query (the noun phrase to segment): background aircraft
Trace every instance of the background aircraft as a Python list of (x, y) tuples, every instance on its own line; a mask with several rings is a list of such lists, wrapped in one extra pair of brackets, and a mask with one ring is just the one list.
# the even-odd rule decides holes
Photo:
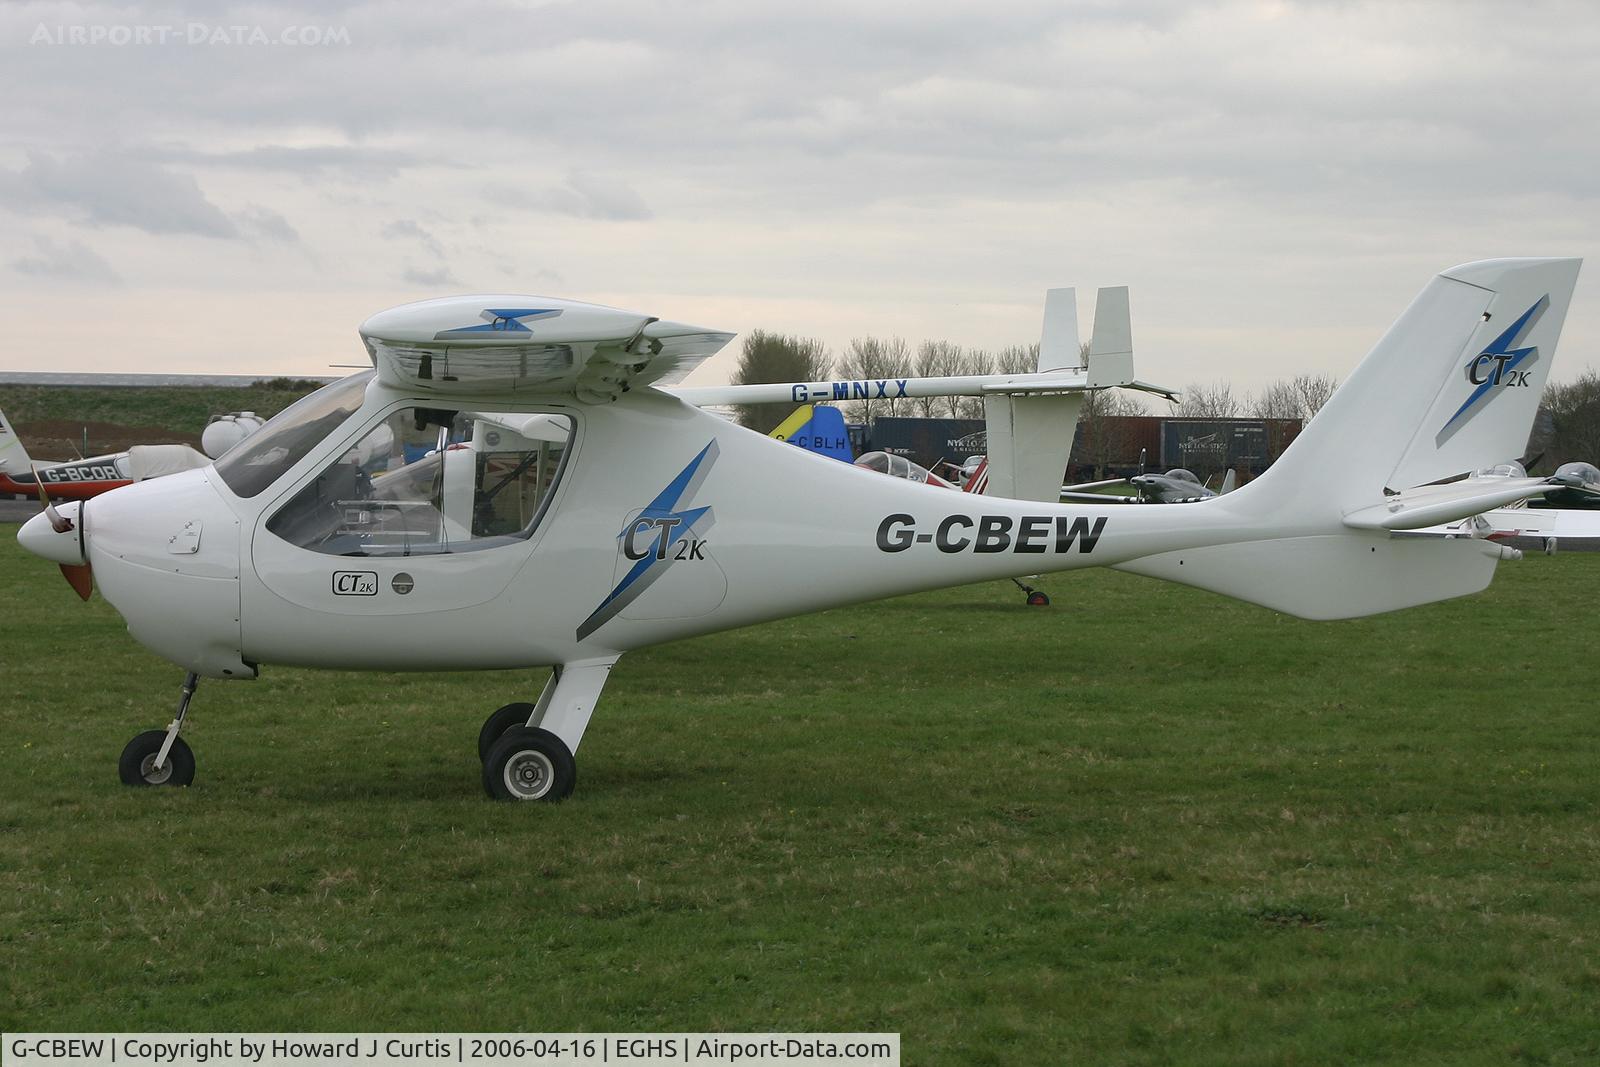
[[(1111, 479), (1062, 487), (1060, 499), (1118, 503), (1188, 503), (1208, 499), (1233, 490), (1236, 486), (1236, 473), (1231, 469), (1226, 472), (1218, 490), (1212, 490), (1190, 471), (1183, 468), (1174, 468), (1162, 474), (1140, 473), (1131, 477)], [(1133, 496), (1115, 496), (1093, 491), (1120, 485), (1132, 485), (1138, 493)]]
[[(539, 700), (497, 709), (478, 731), (484, 789), (497, 799), (558, 800), (575, 787), (576, 754), (612, 667), (628, 650), (839, 605), (972, 582), (1099, 565), (1189, 585), (1314, 620), (1364, 616), (1478, 592), (1516, 551), (1478, 539), (1393, 537), (1537, 495), (1545, 480), (1438, 484), (1525, 444), (1579, 270), (1577, 259), (1467, 263), (1434, 277), (1271, 469), (1238, 491), (1180, 508), (1126, 508), (954, 493), (825, 461), (731, 424), (659, 388), (723, 347), (733, 335), (596, 305), (519, 296), (457, 297), (401, 306), (371, 317), (360, 330), (375, 367), (305, 397), (215, 464), (48, 509), (18, 532), (23, 548), (68, 567), (92, 566), (94, 581), (137, 640), (187, 671), (177, 714), (166, 729), (141, 732), (124, 749), (118, 772), (131, 785), (189, 784), (195, 759), (180, 735), (199, 677), (250, 679), (264, 663), (379, 670), (553, 669)], [(503, 436), (498, 466), (485, 453), (458, 467), (474, 502), (468, 527), (448, 513), (445, 460), (433, 476), (389, 479), (381, 500), (363, 463), (394, 464), (363, 441), (445, 419), (438, 413), (512, 409), (561, 432), (559, 441)], [(1474, 389), (1461, 360), (1517, 352), (1539, 356), (1491, 387)], [(990, 469), (1020, 453), (991, 443)]]
[(135, 482), (207, 466), (223, 452), (263, 424), (252, 412), (234, 413), (211, 420), (201, 438), (210, 455), (183, 444), (136, 445), (123, 452), (64, 462), (33, 462), (15, 430), (0, 411), (0, 492), (35, 497), (41, 482), (55, 500), (83, 500)]
[[(1478, 470), (1459, 483), (1487, 486), (1529, 485), (1536, 488), (1525, 500), (1456, 521), (1427, 528), (1418, 533), (1449, 537), (1468, 537), (1504, 541), (1519, 537), (1538, 538), (1547, 554), (1555, 552), (1561, 539), (1600, 539), (1600, 470), (1590, 463), (1579, 461), (1563, 464), (1548, 478), (1530, 478), (1521, 463), (1513, 461)], [(1528, 500), (1541, 500), (1547, 507), (1530, 506)]]

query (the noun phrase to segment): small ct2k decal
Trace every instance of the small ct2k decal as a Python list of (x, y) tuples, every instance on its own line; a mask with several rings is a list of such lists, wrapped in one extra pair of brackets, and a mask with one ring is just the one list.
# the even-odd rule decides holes
[(932, 544), (943, 553), (971, 552), (976, 553), (1065, 554), (1076, 544), (1080, 554), (1094, 551), (1107, 522), (1107, 517), (1025, 516), (1015, 518), (1004, 515), (973, 516), (961, 514), (947, 516), (932, 530), (918, 530), (915, 518), (908, 514), (891, 514), (878, 525), (875, 542), (880, 551), (891, 553), (903, 552), (914, 544)]
[(337, 571), (332, 574), (332, 593), (338, 596), (376, 596), (378, 591), (378, 574), (370, 571)]

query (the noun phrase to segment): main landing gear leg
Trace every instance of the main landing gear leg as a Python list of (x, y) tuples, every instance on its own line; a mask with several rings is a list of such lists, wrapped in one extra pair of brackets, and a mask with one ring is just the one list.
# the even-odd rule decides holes
[(166, 729), (146, 731), (133, 738), (125, 748), (119, 761), (119, 773), (123, 784), (135, 786), (187, 786), (192, 783), (195, 771), (195, 758), (188, 745), (179, 736), (198, 681), (197, 673), (188, 672), (183, 686), (175, 717)]
[(576, 783), (575, 754), (610, 672), (620, 656), (556, 665), (536, 705), (509, 704), (491, 715), (480, 735), (480, 750), (483, 754), (483, 785), (489, 796), (496, 799), (558, 801), (570, 794)]

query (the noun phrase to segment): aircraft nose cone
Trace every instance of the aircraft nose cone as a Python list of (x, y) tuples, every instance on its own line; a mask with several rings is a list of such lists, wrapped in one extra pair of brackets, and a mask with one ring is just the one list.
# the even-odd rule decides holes
[(71, 529), (64, 532), (56, 532), (48, 515), (43, 511), (29, 519), (18, 531), (17, 538), (21, 547), (47, 560), (71, 566), (84, 564), (86, 560), (84, 549), (82, 503), (75, 501), (62, 504), (56, 509), (59, 515), (71, 523)]

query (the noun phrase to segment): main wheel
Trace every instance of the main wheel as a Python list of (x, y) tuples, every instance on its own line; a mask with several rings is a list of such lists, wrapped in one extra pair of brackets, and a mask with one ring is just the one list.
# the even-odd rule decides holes
[(1042, 591), (1035, 590), (1028, 593), (1026, 603), (1030, 606), (1049, 606), (1051, 602), (1049, 596)]
[(525, 726), (534, 709), (534, 705), (525, 702), (507, 704), (494, 712), (488, 717), (481, 729), (478, 741), (478, 752), (481, 763), (486, 759), (490, 748), (511, 728), (517, 726)]
[(133, 738), (124, 749), (119, 761), (119, 772), (122, 783), (132, 786), (170, 786), (185, 787), (192, 784), (195, 772), (195, 759), (191, 749), (181, 737), (175, 739), (160, 770), (153, 766), (166, 737), (166, 730), (151, 730), (140, 734)]
[(522, 726), (507, 730), (490, 748), (484, 762), (482, 779), (485, 790), (493, 799), (557, 802), (572, 793), (576, 780), (575, 756), (559, 737), (547, 730)]

